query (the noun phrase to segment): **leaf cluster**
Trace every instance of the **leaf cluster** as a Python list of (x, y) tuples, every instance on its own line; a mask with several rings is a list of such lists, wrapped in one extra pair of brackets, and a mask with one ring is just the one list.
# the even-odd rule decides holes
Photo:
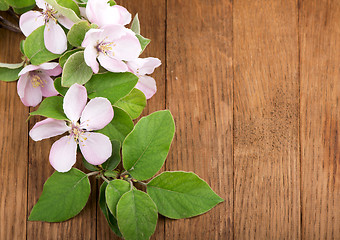
[(34, 8), (35, 6), (35, 0), (0, 0), (0, 11), (6, 11), (10, 9), (11, 8), (13, 9), (15, 13), (20, 14), (24, 13)]
[[(149, 239), (154, 232), (157, 224), (158, 214), (174, 219), (187, 218), (199, 215), (208, 211), (219, 203), (223, 201), (203, 180), (193, 173), (179, 171), (158, 173), (166, 160), (175, 132), (175, 125), (173, 117), (168, 110), (159, 111), (142, 118), (135, 124), (133, 120), (139, 118), (146, 105), (146, 97), (141, 91), (135, 88), (139, 78), (130, 72), (113, 73), (101, 68), (99, 74), (94, 74), (91, 68), (85, 63), (82, 45), (86, 32), (97, 26), (80, 17), (79, 5), (85, 7), (87, 0), (77, 0), (78, 5), (72, 0), (44, 0), (58, 11), (75, 23), (70, 30), (64, 29), (67, 34), (68, 50), (62, 54), (54, 54), (47, 50), (44, 43), (44, 26), (40, 27), (31, 33), (21, 44), (21, 50), (23, 54), (23, 62), (16, 64), (0, 64), (0, 80), (9, 82), (18, 80), (18, 74), (27, 64), (38, 65), (51, 61), (58, 61), (63, 70), (61, 76), (55, 79), (54, 86), (60, 95), (45, 98), (36, 111), (30, 113), (30, 116), (41, 116), (61, 120), (67, 120), (63, 108), (63, 99), (69, 87), (76, 83), (85, 86), (89, 98), (102, 97), (107, 98), (112, 104), (114, 111), (114, 118), (107, 126), (97, 131), (109, 137), (112, 144), (112, 155), (105, 163), (95, 166), (83, 160), (83, 164), (91, 173), (85, 173), (73, 167), (68, 173), (55, 172), (46, 182), (42, 194), (30, 213), (29, 220), (34, 221), (57, 222), (65, 221), (77, 215), (83, 209), (87, 202), (91, 191), (89, 176), (95, 176), (104, 180), (99, 190), (99, 205), (110, 227), (118, 236), (129, 240), (142, 239)], [(0, 0), (0, 10), (10, 6), (17, 9), (29, 9), (34, 7), (35, 0)], [(140, 24), (137, 14), (130, 25), (140, 42), (143, 51), (151, 41), (140, 34)], [(115, 5), (115, 1), (110, 1), (110, 5)]]
[[(149, 239), (154, 232), (157, 224), (158, 214), (174, 219), (188, 218), (202, 214), (208, 211), (219, 203), (223, 201), (205, 182), (194, 173), (178, 171), (174, 172), (164, 172), (157, 175), (165, 160), (174, 136), (175, 128), (173, 117), (168, 110), (153, 113), (143, 118), (131, 129), (118, 130), (112, 122), (112, 131), (102, 131), (110, 137), (113, 144), (113, 155), (104, 165), (94, 166), (84, 161), (85, 166), (96, 175), (104, 180), (100, 188), (99, 197), (99, 205), (110, 227), (117, 235), (126, 239)], [(86, 174), (76, 169), (73, 169), (67, 173), (54, 173), (45, 184), (43, 192), (39, 200), (32, 210), (29, 220), (36, 221), (58, 222), (72, 218), (83, 209), (90, 194), (90, 183), (88, 178), (92, 173)], [(117, 168), (122, 161), (123, 169)], [(123, 110), (116, 109), (121, 114)], [(119, 118), (125, 118), (122, 114)]]

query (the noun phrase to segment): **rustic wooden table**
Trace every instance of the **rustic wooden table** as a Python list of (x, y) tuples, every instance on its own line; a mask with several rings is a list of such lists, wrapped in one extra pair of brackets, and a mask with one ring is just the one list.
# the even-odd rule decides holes
[[(152, 39), (152, 43), (144, 55), (160, 57), (164, 65), (153, 74), (157, 80), (158, 92), (149, 102), (145, 114), (165, 108), (172, 110), (178, 130), (164, 169), (193, 171), (206, 180), (225, 201), (207, 214), (188, 220), (165, 220), (162, 216), (153, 239), (224, 239), (340, 239), (340, 52), (340, 1), (336, 0), (210, 0), (131, 0), (119, 1), (133, 13), (139, 12), (143, 35)], [(29, 109), (22, 105), (16, 91), (16, 83), (0, 82), (0, 240), (79, 239), (115, 239), (96, 204), (96, 193), (98, 189), (94, 181), (91, 200), (79, 216), (67, 222), (55, 224), (26, 221), (28, 213), (42, 192), (43, 184), (53, 171), (48, 162), (49, 149), (54, 139), (35, 143), (27, 135), (35, 120), (26, 121)], [(0, 62), (18, 62), (20, 58), (18, 45), (23, 36), (0, 29)]]

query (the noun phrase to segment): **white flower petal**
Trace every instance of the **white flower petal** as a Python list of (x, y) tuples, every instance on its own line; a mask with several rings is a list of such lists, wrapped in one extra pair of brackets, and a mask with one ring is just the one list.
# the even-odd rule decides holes
[(78, 121), (85, 106), (87, 101), (87, 95), (86, 88), (78, 84), (73, 84), (69, 89), (66, 94), (64, 98), (63, 107), (65, 113), (68, 118), (69, 119), (73, 122), (77, 122)]
[(44, 84), (40, 85), (43, 97), (47, 97), (56, 96), (59, 94), (56, 90), (54, 86), (54, 82), (53, 80), (48, 74), (44, 73), (38, 73), (37, 75), (40, 77)]
[(102, 28), (103, 30), (100, 37), (101, 37), (101, 40), (105, 40), (105, 42), (114, 42), (119, 39), (126, 35), (135, 36), (135, 33), (129, 29), (128, 29), (121, 25), (107, 25)]
[(59, 172), (68, 172), (76, 162), (77, 144), (72, 136), (64, 136), (53, 144), (50, 151), (49, 159), (50, 163), (53, 167), (53, 168)]
[(28, 65), (22, 69), (19, 73), (18, 75), (20, 76), (29, 72), (36, 70), (40, 68), (39, 66), (32, 65)]
[(94, 165), (98, 165), (104, 163), (112, 154), (112, 145), (110, 139), (106, 136), (100, 133), (90, 132), (85, 132), (82, 136), (83, 140), (79, 143), (79, 146), (84, 157), (88, 162)]
[(47, 62), (45, 63), (44, 63), (40, 65), (39, 64), (39, 69), (46, 70), (51, 70), (55, 68), (60, 64), (56, 62)]
[(101, 53), (100, 53), (98, 57), (98, 59), (102, 67), (103, 67), (109, 71), (114, 72), (124, 72), (128, 71), (128, 67), (127, 66), (123, 61), (115, 59)]
[(62, 70), (62, 69), (59, 64), (60, 63), (52, 62), (47, 62), (49, 63), (44, 63), (40, 65), (39, 64), (39, 69), (44, 70), (44, 72), (48, 74), (50, 76), (57, 76), (61, 74)]
[(20, 28), (23, 33), (26, 37), (28, 36), (35, 30), (41, 26), (43, 26), (45, 23), (43, 15), (39, 12), (35, 11), (29, 11), (21, 15), (19, 23)]
[(93, 99), (89, 101), (89, 102), (85, 107), (80, 118), (81, 128), (88, 130), (86, 131), (98, 130), (103, 128), (112, 121), (114, 114), (114, 112), (111, 104), (109, 100), (105, 98), (99, 97), (97, 97)]
[[(42, 98), (42, 94), (40, 86), (38, 86), (34, 87), (32, 83), (32, 79), (34, 75), (27, 73), (27, 76), (26, 74), (22, 76), (21, 80), (19, 79), (17, 87), (18, 89), (18, 93), (22, 102), (25, 106), (31, 106), (35, 107), (36, 106), (41, 102)], [(25, 80), (24, 76), (28, 77)]]
[(112, 6), (110, 6), (107, 0), (88, 0), (86, 8), (86, 13), (87, 17), (91, 22), (96, 24), (100, 27), (104, 27), (103, 26), (115, 24), (124, 25), (128, 24), (131, 20), (131, 14), (123, 7), (118, 5)]
[(68, 18), (64, 16), (60, 16), (59, 18), (58, 16), (58, 22), (66, 28), (69, 29), (71, 29), (74, 24), (74, 22), (69, 19)]
[(46, 7), (47, 3), (43, 0), (36, 0), (36, 5), (41, 9), (46, 10)]
[(155, 68), (159, 67), (161, 65), (161, 61), (157, 58), (150, 57), (148, 58), (139, 58), (128, 62), (127, 64), (129, 67), (133, 72), (134, 73), (138, 75), (152, 74), (154, 72)]
[(98, 52), (96, 48), (94, 46), (90, 45), (85, 48), (84, 55), (85, 63), (91, 68), (94, 73), (98, 73), (99, 71), (99, 63), (97, 62), (97, 58)]
[(30, 137), (35, 141), (38, 141), (60, 135), (71, 129), (69, 126), (67, 126), (65, 121), (48, 118), (44, 120), (36, 123), (29, 133)]
[(90, 30), (86, 32), (84, 39), (82, 43), (82, 47), (92, 46), (95, 47), (97, 46), (97, 42), (100, 40), (102, 40), (102, 35), (104, 30), (102, 29), (90, 29)]
[(157, 89), (156, 83), (154, 79), (152, 77), (146, 76), (140, 76), (139, 80), (135, 87), (136, 88), (143, 92), (146, 97), (146, 99), (149, 99), (156, 93)]
[(115, 41), (114, 40), (114, 45), (112, 51), (114, 54), (114, 58), (121, 60), (129, 61), (132, 60), (137, 59), (141, 52), (142, 51), (140, 43), (136, 36), (133, 34), (126, 34), (119, 39)]
[(27, 73), (22, 75), (21, 75), (17, 83), (17, 91), (20, 98), (24, 97), (25, 91), (26, 85), (28, 80), (29, 82), (29, 74)]
[(64, 31), (55, 21), (51, 20), (49, 20), (46, 24), (44, 32), (44, 42), (47, 49), (51, 52), (55, 54), (61, 54), (67, 50), (67, 40), (66, 35)]
[(115, 5), (111, 7), (111, 8), (116, 10), (119, 15), (119, 19), (118, 24), (125, 25), (129, 24), (131, 21), (132, 17), (130, 13), (129, 13), (127, 9), (119, 5)]
[(80, 13), (81, 16), (85, 18), (87, 18), (86, 13), (86, 8), (84, 7), (79, 7)]

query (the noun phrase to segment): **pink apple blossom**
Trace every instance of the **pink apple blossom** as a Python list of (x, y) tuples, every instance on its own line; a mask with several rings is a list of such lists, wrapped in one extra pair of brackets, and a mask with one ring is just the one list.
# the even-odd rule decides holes
[(137, 85), (134, 87), (142, 91), (145, 95), (147, 99), (149, 99), (155, 94), (157, 90), (156, 83), (153, 77), (147, 76), (147, 74), (151, 74), (154, 72), (155, 68), (159, 67), (161, 65), (161, 61), (159, 59), (150, 57), (148, 58), (140, 58), (129, 61), (127, 63), (129, 70), (136, 75), (139, 79)]
[(130, 61), (136, 59), (139, 55), (141, 51), (141, 47), (139, 41), (135, 35), (131, 30), (124, 27), (120, 25), (109, 25), (99, 29), (90, 29), (86, 34), (83, 42), (81, 47), (85, 47), (84, 56), (86, 64), (91, 67), (94, 73), (98, 73), (99, 69), (99, 65), (97, 59), (103, 67), (109, 71), (114, 72), (124, 72), (128, 71), (128, 67), (124, 61)]
[(58, 63), (51, 62), (49, 63), (44, 63), (38, 66), (33, 65), (29, 65), (23, 68), (18, 74), (20, 77), (17, 84), (17, 91), (20, 98), (22, 102), (25, 106), (37, 106), (41, 101), (43, 97), (47, 97), (59, 95), (58, 94), (54, 87), (54, 80), (49, 76), (57, 76), (62, 73), (62, 69)]
[(85, 159), (90, 163), (94, 165), (99, 165), (106, 161), (112, 154), (112, 146), (109, 138), (101, 133), (91, 132), (104, 128), (113, 119), (114, 113), (110, 102), (106, 98), (98, 97), (91, 100), (87, 103), (87, 95), (86, 88), (77, 84), (75, 84), (70, 87), (65, 96), (63, 104), (64, 111), (69, 121), (59, 120), (48, 118), (35, 124), (29, 134), (34, 141), (38, 141), (65, 133), (69, 131), (69, 135), (62, 137), (53, 144), (50, 151), (49, 159), (52, 166), (59, 172), (66, 172), (70, 170), (76, 161), (77, 146), (78, 144)]
[(37, 6), (42, 9), (42, 12), (36, 11), (29, 11), (21, 15), (19, 23), (20, 28), (25, 36), (29, 36), (32, 32), (41, 26), (45, 25), (44, 34), (44, 42), (47, 49), (51, 52), (56, 54), (60, 54), (67, 50), (67, 38), (65, 33), (61, 26), (56, 23), (58, 22), (68, 29), (72, 27), (74, 23), (66, 17), (61, 15), (48, 4), (42, 0), (36, 0)]
[(79, 6), (80, 14), (83, 18), (87, 18), (86, 13), (86, 8), (84, 7), (80, 7)]
[(89, 21), (96, 24), (97, 25), (101, 28), (107, 25), (125, 25), (130, 23), (131, 19), (131, 15), (128, 11), (128, 10), (123, 7), (118, 5), (110, 6), (110, 5), (107, 0), (88, 0), (86, 8), (86, 15)]

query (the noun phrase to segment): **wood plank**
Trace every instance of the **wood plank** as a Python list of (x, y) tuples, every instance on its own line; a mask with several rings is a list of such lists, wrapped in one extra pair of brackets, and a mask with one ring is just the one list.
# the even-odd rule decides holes
[(302, 0), (300, 11), (301, 73), (301, 156), (302, 184), (302, 239), (340, 239), (340, 141), (339, 137), (340, 127), (340, 106), (339, 102), (340, 92), (340, 72), (339, 68), (340, 60), (339, 54), (340, 50), (340, 2), (336, 0), (308, 1)]
[(234, 211), (235, 239), (300, 239), (300, 188), (299, 133), (299, 67), (298, 44), (298, 8), (296, 0), (279, 1), (253, 0), (234, 1), (234, 120), (234, 187), (235, 194)]
[[(91, 186), (91, 194), (85, 208), (80, 213), (80, 214), (65, 222), (57, 223), (35, 222), (27, 222), (27, 239), (61, 240), (68, 239), (78, 239), (85, 240), (96, 239), (96, 225), (97, 211), (96, 207), (97, 203), (97, 181), (92, 177), (90, 178)], [(52, 174), (54, 170), (49, 162), (49, 155), (50, 149), (53, 143), (61, 137), (57, 137), (36, 142), (29, 138), (29, 162), (28, 185), (28, 209), (29, 213), (38, 200), (42, 192), (44, 183)], [(78, 152), (77, 157), (77, 162), (75, 167), (85, 172), (89, 172), (82, 166), (81, 152)], [(43, 117), (32, 117), (29, 122), (29, 130), (33, 127), (35, 123), (44, 119)], [(31, 112), (37, 109), (38, 107), (34, 108), (29, 108)]]
[[(0, 160), (0, 181), (1, 185), (0, 190), (0, 239), (16, 239), (21, 240), (26, 238), (27, 187), (28, 147), (28, 140), (27, 131), (28, 127), (26, 121), (28, 114), (28, 108), (22, 104), (16, 90), (16, 82), (8, 83), (0, 81)], [(8, 31), (0, 28), (0, 62), (15, 63), (21, 62), (21, 54), (19, 48), (20, 41), (23, 37), (19, 34)]]
[(213, 190), (226, 200), (206, 214), (195, 218), (182, 220), (166, 220), (166, 239), (233, 239), (233, 157), (232, 153), (233, 145), (232, 127), (233, 123), (233, 101), (232, 93), (233, 85), (232, 52), (232, 1), (218, 0), (206, 1), (194, 0), (190, 1), (178, 0), (167, 1), (167, 45), (166, 49), (167, 57), (167, 107), (171, 110), (176, 122), (176, 132), (174, 142), (171, 148), (169, 156), (166, 162), (166, 170), (172, 171), (177, 170), (193, 171), (209, 183)]
[[(162, 60), (162, 66), (158, 68), (152, 76), (154, 77), (157, 83), (157, 93), (147, 102), (147, 106), (142, 115), (145, 116), (155, 111), (165, 109), (165, 21), (166, 11), (165, 0), (130, 0), (128, 1), (117, 1), (117, 3), (125, 7), (134, 15), (138, 12), (141, 25), (141, 34), (145, 37), (150, 38), (151, 42), (141, 57), (156, 57)], [(103, 215), (99, 207), (98, 206), (97, 212), (98, 216), (97, 231), (97, 239), (118, 239), (109, 228)], [(164, 217), (160, 216), (155, 233), (151, 239), (165, 239), (164, 234)], [(103, 181), (99, 180), (100, 184)]]
[[(80, 213), (80, 214), (65, 222), (57, 223), (35, 222), (28, 222), (27, 227), (27, 239), (61, 240), (68, 239), (91, 240), (96, 238), (96, 205), (97, 197), (96, 182), (94, 178), (90, 178), (91, 184), (91, 194), (88, 202), (84, 209)], [(31, 210), (41, 194), (43, 189), (43, 185), (47, 179), (54, 171), (49, 162), (49, 155), (50, 149), (53, 143), (61, 137), (55, 137), (55, 138), (43, 140), (39, 142), (35, 142), (31, 139), (29, 139), (29, 165), (28, 188), (28, 210), (31, 211)], [(76, 167), (88, 173), (82, 166), (81, 154), (78, 153)], [(35, 122), (42, 120), (44, 118), (38, 117), (30, 119), (30, 129), (34, 126)]]

